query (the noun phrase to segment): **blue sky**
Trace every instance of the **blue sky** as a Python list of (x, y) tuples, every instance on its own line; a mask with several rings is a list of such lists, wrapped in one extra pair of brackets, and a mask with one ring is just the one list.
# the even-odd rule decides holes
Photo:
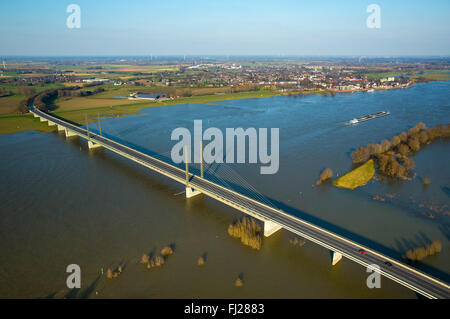
[[(450, 55), (450, 0), (419, 1), (415, 0), (376, 1), (354, 0), (349, 1), (257, 0), (221, 0), (167, 0), (163, 1), (145, 0), (94, 0), (22, 1), (0, 0), (0, 55), (150, 55), (193, 55), (197, 54), (240, 55), (323, 55), (375, 56), (407, 55)], [(73, 2), (81, 7), (81, 29), (69, 29), (66, 25), (66, 7)], [(367, 6), (373, 3), (381, 7), (381, 29), (370, 29), (366, 27)]]

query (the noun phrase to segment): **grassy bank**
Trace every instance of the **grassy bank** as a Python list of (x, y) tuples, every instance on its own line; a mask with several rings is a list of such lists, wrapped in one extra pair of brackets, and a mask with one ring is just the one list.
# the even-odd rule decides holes
[(416, 80), (422, 78), (431, 81), (446, 81), (450, 80), (450, 74), (437, 72), (429, 72), (423, 74), (410, 76), (411, 79), (415, 79)]
[(90, 122), (94, 121), (93, 117), (103, 117), (110, 116), (117, 117), (132, 114), (138, 114), (139, 111), (145, 108), (152, 107), (194, 103), (207, 103), (228, 100), (276, 96), (278, 94), (268, 91), (258, 91), (256, 92), (249, 92), (229, 94), (219, 95), (213, 95), (183, 98), (158, 102), (141, 101), (137, 102), (125, 99), (123, 100), (124, 104), (104, 106), (96, 106), (93, 104), (86, 108), (72, 109), (57, 109), (54, 113), (59, 116), (80, 124), (85, 124), (85, 117), (88, 116)]
[(341, 188), (354, 189), (358, 187), (367, 184), (371, 180), (375, 173), (374, 162), (371, 158), (369, 161), (346, 174), (339, 178), (333, 181), (334, 185)]
[[(132, 114), (138, 114), (140, 110), (150, 107), (164, 106), (181, 104), (196, 103), (208, 103), (228, 100), (276, 96), (280, 94), (268, 91), (256, 91), (254, 92), (246, 92), (229, 94), (189, 97), (159, 102), (139, 101), (131, 101), (127, 99), (109, 99), (87, 98), (80, 97), (71, 99), (71, 104), (57, 109), (52, 113), (69, 120), (81, 124), (85, 124), (86, 114), (89, 122), (96, 121), (97, 116), (104, 117), (117, 117)], [(0, 134), (4, 134), (30, 130), (38, 130), (44, 132), (52, 131), (53, 129), (48, 127), (47, 124), (42, 124), (32, 116), (28, 115), (10, 115), (0, 116)]]
[(37, 118), (30, 114), (25, 114), (21, 115), (6, 115), (0, 116), (0, 134), (16, 133), (24, 131), (36, 130), (42, 132), (50, 132), (56, 129), (55, 126), (50, 127), (46, 122), (42, 122)]

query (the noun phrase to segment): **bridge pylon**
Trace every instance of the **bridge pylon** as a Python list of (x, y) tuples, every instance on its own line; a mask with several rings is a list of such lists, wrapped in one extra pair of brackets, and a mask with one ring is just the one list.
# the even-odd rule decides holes
[(201, 167), (200, 165), (201, 173), (201, 178), (205, 177), (204, 176), (203, 165), (203, 144), (201, 140), (200, 143), (200, 151)]
[(102, 145), (95, 143), (89, 140), (88, 143), (88, 148), (90, 149), (101, 148), (102, 146)]
[(274, 222), (267, 220), (263, 220), (264, 224), (264, 236), (267, 237), (271, 236), (273, 234), (282, 228), (282, 226)]
[(99, 131), (99, 135), (102, 135), (102, 131), (100, 117), (99, 112), (98, 114), (98, 118), (97, 116), (98, 121)]
[(332, 266), (336, 265), (342, 258), (342, 254), (338, 252), (334, 251), (332, 251)]
[(65, 134), (66, 138), (74, 136), (77, 136), (77, 134), (70, 130), (66, 128), (65, 130)]
[(87, 114), (85, 114), (86, 126), (87, 135), (88, 139), (88, 149), (91, 150), (89, 149), (101, 148), (102, 146), (102, 145), (92, 142), (91, 139), (89, 131), (89, 127), (88, 118)]
[(187, 145), (185, 145), (185, 158), (186, 176), (186, 198), (190, 198), (195, 196), (201, 194), (201, 192), (192, 188), (189, 183), (189, 176), (188, 157), (189, 159), (188, 154)]

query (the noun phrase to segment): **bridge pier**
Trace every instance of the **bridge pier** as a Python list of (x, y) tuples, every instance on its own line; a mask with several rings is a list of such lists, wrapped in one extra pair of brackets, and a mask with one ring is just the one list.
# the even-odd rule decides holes
[(65, 131), (65, 128), (63, 126), (59, 125), (57, 125), (57, 130), (60, 131)]
[(40, 121), (43, 122), (47, 121), (48, 120), (42, 117), (40, 117)]
[(264, 236), (267, 237), (271, 236), (273, 234), (282, 228), (282, 226), (278, 224), (268, 220), (264, 220)]
[(37, 114), (33, 113), (32, 113), (35, 118), (39, 118), (39, 116)]
[(50, 121), (48, 121), (48, 126), (55, 126), (56, 124)]
[(89, 149), (100, 148), (102, 147), (102, 145), (94, 143), (90, 141), (88, 141), (88, 147)]
[(66, 138), (74, 136), (77, 136), (77, 134), (75, 134), (75, 133), (71, 131), (66, 128), (65, 131)]
[(332, 251), (332, 266), (336, 265), (342, 258), (342, 254), (335, 251)]
[(198, 195), (202, 193), (201, 192), (197, 190), (195, 190), (192, 188), (188, 186), (186, 188), (186, 198), (190, 198)]

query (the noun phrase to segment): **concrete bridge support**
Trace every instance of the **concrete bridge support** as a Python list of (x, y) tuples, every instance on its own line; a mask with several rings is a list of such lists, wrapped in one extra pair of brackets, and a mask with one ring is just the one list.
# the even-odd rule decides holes
[(197, 190), (195, 190), (192, 188), (188, 186), (186, 188), (186, 198), (190, 198), (195, 196), (201, 194), (201, 192)]
[(90, 149), (101, 148), (102, 146), (102, 145), (94, 143), (90, 141), (88, 141), (88, 148)]
[(55, 126), (56, 124), (50, 121), (48, 121), (48, 125), (51, 126)]
[(58, 132), (59, 131), (65, 131), (65, 128), (62, 126), (61, 125), (57, 125)]
[(77, 134), (75, 134), (75, 133), (71, 131), (66, 128), (65, 131), (66, 138), (74, 136), (77, 136)]
[(47, 121), (48, 120), (42, 117), (40, 117), (40, 121), (43, 122)]
[(332, 251), (332, 264), (333, 266), (337, 264), (342, 258), (342, 254), (335, 251)]
[(40, 117), (36, 114), (34, 113), (32, 113), (35, 118), (36, 118)]
[(276, 223), (272, 222), (273, 221), (264, 220), (264, 236), (267, 237), (271, 236), (273, 234), (282, 228), (282, 226)]

